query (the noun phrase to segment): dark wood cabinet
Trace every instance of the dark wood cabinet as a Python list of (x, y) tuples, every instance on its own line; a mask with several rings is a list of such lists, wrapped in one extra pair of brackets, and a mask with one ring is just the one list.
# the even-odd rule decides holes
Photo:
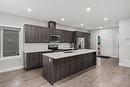
[(35, 53), (25, 53), (24, 64), (25, 62), (24, 66), (25, 64), (24, 68), (27, 70), (28, 70), (40, 67), (42, 66), (42, 57), (41, 52), (37, 52)]
[(69, 43), (72, 42), (72, 38), (73, 32), (72, 31), (62, 30), (61, 35), (61, 42), (65, 43)]
[(52, 33), (52, 35), (60, 35), (60, 39), (58, 39), (62, 42), (60, 43), (70, 43), (72, 40), (72, 36), (73, 32), (71, 31), (64, 30), (58, 29), (51, 29)]
[(41, 34), (42, 32), (41, 37), (42, 38), (41, 41), (43, 43), (48, 43), (49, 42), (49, 38), (51, 33), (51, 30), (48, 28), (42, 27), (41, 30)]
[(25, 24), (24, 27), (24, 32), (25, 30), (24, 34), (25, 34), (24, 40), (25, 38), (25, 43), (45, 43), (49, 42), (49, 37), (51, 33), (51, 30), (50, 29), (46, 27), (42, 27), (38, 26)]
[(81, 32), (77, 31), (76, 34), (76, 36), (80, 37), (84, 37), (86, 33), (85, 32)]
[(73, 42), (76, 48), (77, 45), (76, 38), (80, 37), (84, 37), (85, 39), (85, 49), (90, 49), (90, 33), (83, 32), (75, 31), (73, 33), (72, 40), (72, 44)]
[(75, 73), (79, 72), (92, 66), (96, 65), (96, 52), (92, 52), (94, 53), (88, 53), (80, 55), (79, 55), (68, 57), (57, 59), (50, 58), (46, 56), (43, 56), (44, 60), (46, 63), (43, 68), (43, 74), (44, 72), (43, 76), (45, 79), (53, 85), (56, 82), (62, 79)]
[(31, 26), (26, 24), (25, 24), (23, 28), (24, 30), (24, 42), (27, 43), (31, 41), (30, 36), (30, 32)]
[(45, 59), (44, 56), (41, 55), (44, 53), (50, 53), (53, 51), (45, 51), (43, 52), (34, 52), (28, 53), (24, 53), (24, 68), (27, 70), (36, 69), (34, 68), (44, 67), (44, 66), (46, 63), (47, 62), (43, 59)]
[(28, 25), (24, 25), (25, 37), (25, 42), (28, 43), (32, 43), (39, 42), (40, 38), (39, 40), (39, 35), (38, 28), (34, 27), (36, 26)]
[(59, 39), (60, 42), (63, 43), (74, 43), (76, 48), (77, 45), (76, 44), (76, 38), (79, 37), (84, 37), (85, 39), (85, 47), (86, 49), (90, 49), (90, 33), (75, 31), (70, 31), (58, 29), (55, 29), (44, 27), (33, 25), (25, 24), (24, 27), (24, 35), (25, 43), (46, 43), (50, 42), (50, 35), (60, 35), (61, 37)]
[(25, 35), (24, 40), (25, 38), (25, 43), (48, 43), (50, 40), (50, 35), (60, 35), (61, 36), (59, 40), (63, 43), (68, 43), (72, 42), (72, 38), (73, 32), (71, 31), (63, 30), (59, 29), (55, 29), (44, 27), (33, 25), (25, 24), (24, 27), (24, 35), (25, 33), (24, 37)]
[(31, 25), (30, 33), (30, 37), (28, 38), (30, 38), (32, 42), (38, 42), (39, 44), (40, 41), (40, 39), (39, 36), (40, 38), (39, 34), (40, 36), (39, 32), (40, 34), (39, 29), (40, 31), (39, 27)]
[(91, 43), (90, 38), (90, 33), (85, 33), (85, 47), (86, 49), (90, 49), (90, 41)]
[(53, 32), (51, 33), (54, 35), (61, 35), (62, 30), (58, 29), (52, 29)]

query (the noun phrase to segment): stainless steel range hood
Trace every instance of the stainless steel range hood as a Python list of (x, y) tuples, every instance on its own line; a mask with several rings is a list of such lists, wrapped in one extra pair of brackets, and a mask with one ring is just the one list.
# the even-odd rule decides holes
[(48, 24), (48, 28), (51, 28), (52, 30), (52, 34), (50, 36), (50, 42), (60, 42), (60, 35), (54, 33), (54, 29), (56, 29), (56, 22), (52, 21), (49, 21)]

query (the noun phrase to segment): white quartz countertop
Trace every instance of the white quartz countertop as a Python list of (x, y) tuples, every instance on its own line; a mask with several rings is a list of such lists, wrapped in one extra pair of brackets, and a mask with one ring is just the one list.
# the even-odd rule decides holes
[[(24, 53), (28, 53), (41, 52), (47, 52), (48, 50), (48, 52), (53, 50), (45, 49), (27, 49), (29, 50), (25, 50)], [(65, 48), (62, 50), (73, 49), (71, 48)]]
[(28, 50), (23, 52), (28, 53), (41, 52), (51, 51), (53, 50), (45, 49), (36, 49), (34, 50)]
[(73, 52), (71, 53), (60, 52), (50, 53), (44, 53), (41, 55), (46, 56), (50, 58), (57, 59), (68, 57), (79, 55), (84, 54), (95, 52), (97, 52), (97, 50), (87, 49), (80, 49), (78, 50), (73, 50)]

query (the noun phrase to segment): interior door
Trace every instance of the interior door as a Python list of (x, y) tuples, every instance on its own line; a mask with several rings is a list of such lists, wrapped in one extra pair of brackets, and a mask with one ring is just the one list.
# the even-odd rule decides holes
[(113, 44), (112, 46), (113, 41), (112, 43), (112, 37), (110, 36), (105, 36), (101, 37), (101, 55), (106, 56), (112, 56), (112, 50)]
[(101, 37), (101, 42), (100, 51), (102, 56), (112, 56), (113, 54), (113, 39), (112, 41), (113, 37), (112, 39), (112, 33), (104, 30), (104, 32), (103, 30), (100, 34), (99, 32), (100, 39)]

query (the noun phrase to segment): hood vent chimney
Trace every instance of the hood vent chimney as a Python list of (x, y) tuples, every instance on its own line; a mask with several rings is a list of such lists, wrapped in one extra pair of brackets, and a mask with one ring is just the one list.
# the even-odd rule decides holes
[(48, 28), (56, 29), (56, 22), (52, 21), (49, 21), (48, 24)]

